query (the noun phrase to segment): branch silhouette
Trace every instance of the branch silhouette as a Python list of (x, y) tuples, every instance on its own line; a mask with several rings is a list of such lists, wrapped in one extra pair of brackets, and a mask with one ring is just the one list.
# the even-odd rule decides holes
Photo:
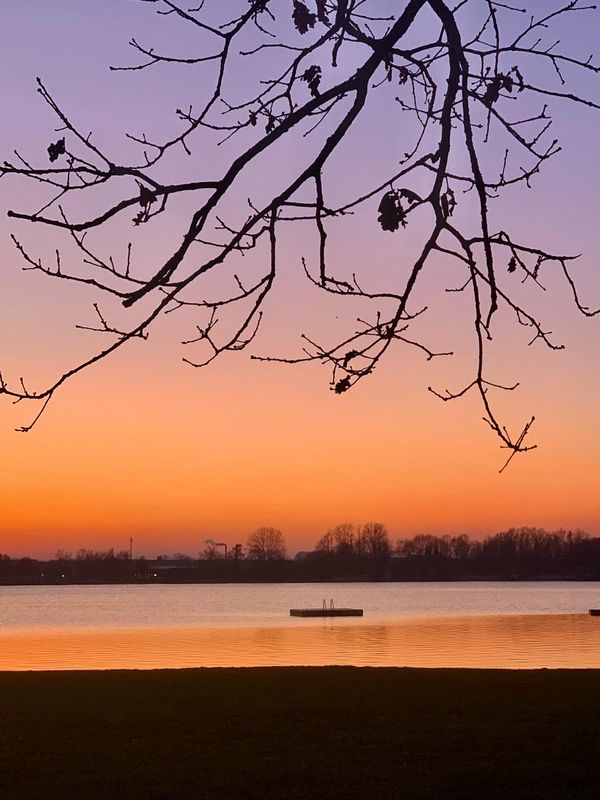
[[(588, 317), (599, 313), (581, 301), (572, 272), (577, 255), (554, 253), (493, 226), (492, 200), (519, 183), (529, 188), (546, 163), (561, 151), (552, 133), (551, 105), (566, 101), (598, 110), (599, 104), (578, 90), (581, 76), (598, 76), (600, 68), (591, 57), (561, 51), (553, 32), (567, 16), (595, 11), (582, 0), (572, 0), (540, 14), (493, 0), (409, 0), (383, 18), (372, 0), (239, 0), (209, 10), (202, 1), (196, 9), (168, 0), (142, 0), (157, 12), (197, 31), (199, 51), (181, 56), (131, 38), (135, 62), (111, 67), (116, 73), (163, 69), (199, 69), (208, 93), (200, 108), (176, 109), (179, 133), (161, 141), (143, 133), (125, 133), (141, 152), (137, 163), (119, 163), (58, 101), (40, 78), (37, 92), (58, 118), (58, 137), (47, 146), (47, 163), (29, 159), (18, 151), (0, 167), (0, 177), (12, 176), (47, 186), (48, 199), (38, 211), (10, 210), (9, 217), (50, 228), (69, 238), (84, 267), (66, 267), (59, 248), (49, 263), (32, 252), (27, 242), (12, 236), (25, 268), (43, 272), (48, 277), (83, 283), (102, 294), (118, 297), (128, 314), (141, 309), (129, 327), (113, 324), (94, 300), (94, 324), (77, 326), (112, 338), (112, 342), (35, 392), (0, 377), (0, 392), (15, 400), (41, 403), (33, 421), (20, 430), (30, 431), (57, 390), (69, 379), (138, 337), (145, 338), (158, 317), (186, 310), (201, 316), (183, 346), (207, 348), (200, 356), (185, 356), (187, 364), (202, 367), (228, 351), (243, 350), (254, 340), (279, 269), (277, 239), (280, 227), (312, 222), (318, 242), (315, 258), (300, 254), (307, 279), (325, 293), (366, 300), (373, 311), (344, 339), (327, 345), (302, 331), (302, 355), (254, 354), (251, 358), (289, 363), (317, 361), (331, 369), (331, 388), (340, 395), (372, 373), (393, 344), (417, 348), (428, 359), (453, 355), (450, 349), (439, 351), (413, 332), (415, 320), (431, 312), (415, 301), (424, 272), (438, 273), (440, 256), (461, 268), (464, 282), (445, 291), (470, 295), (476, 356), (471, 380), (459, 389), (429, 390), (445, 402), (476, 392), (482, 405), (483, 418), (511, 457), (535, 447), (529, 437), (533, 415), (512, 434), (494, 409), (493, 394), (516, 389), (489, 376), (485, 358), (499, 308), (507, 309), (519, 325), (531, 329), (533, 343), (560, 350), (543, 323), (519, 298), (518, 287), (525, 282), (545, 292), (544, 277), (551, 264), (558, 265), (579, 312)], [(419, 214), (431, 217), (419, 252), (394, 290), (366, 288), (356, 274), (341, 277), (330, 253), (337, 222), (363, 208), (376, 218), (384, 236), (398, 236)], [(365, 187), (336, 207), (327, 200), (330, 177), (340, 146), (370, 110), (369, 100), (381, 96), (393, 113), (410, 115), (417, 133), (399, 162), (391, 159), (387, 179)], [(151, 226), (178, 195), (190, 198), (194, 208), (169, 257), (148, 271), (136, 263), (130, 242), (124, 264), (95, 251), (87, 234), (129, 214), (133, 227)], [(248, 216), (242, 224), (226, 222), (231, 198), (240, 200), (241, 174), (265, 161), (284, 137), (294, 134), (313, 143), (312, 156), (299, 158), (290, 178), (284, 174), (267, 202), (248, 201)], [(189, 156), (210, 135), (215, 148), (232, 140), (240, 145), (220, 175), (206, 158), (193, 181), (164, 183), (168, 158), (178, 150)], [(229, 78), (253, 59), (266, 55), (264, 72), (243, 98), (230, 96)], [(236, 257), (251, 253), (264, 261), (260, 275), (243, 275), (231, 265)], [(82, 216), (80, 199), (102, 188), (103, 207), (96, 215)], [(477, 218), (464, 223), (459, 212), (468, 196), (476, 197)], [(215, 274), (223, 276), (222, 291), (212, 298), (204, 283)]]

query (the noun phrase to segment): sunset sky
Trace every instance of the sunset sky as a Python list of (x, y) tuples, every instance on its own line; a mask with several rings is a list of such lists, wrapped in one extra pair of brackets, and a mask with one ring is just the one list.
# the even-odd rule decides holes
[[(472, 379), (471, 313), (462, 296), (444, 294), (444, 288), (458, 283), (456, 267), (441, 266), (426, 277), (418, 295), (431, 309), (420, 330), (433, 348), (455, 350), (455, 357), (427, 362), (420, 352), (398, 346), (389, 353), (372, 376), (341, 397), (330, 391), (326, 366), (256, 363), (249, 355), (300, 355), (302, 333), (342, 339), (364, 307), (322, 295), (303, 275), (300, 257), (315, 261), (315, 232), (300, 226), (282, 233), (279, 280), (265, 307), (264, 324), (250, 351), (227, 354), (203, 370), (181, 362), (194, 353), (180, 344), (195, 333), (193, 317), (172, 315), (157, 325), (146, 342), (137, 341), (70, 381), (55, 397), (37, 426), (27, 435), (13, 431), (36, 415), (33, 407), (0, 398), (0, 553), (46, 556), (62, 549), (125, 547), (133, 535), (136, 553), (199, 552), (208, 536), (235, 544), (261, 524), (282, 528), (291, 552), (311, 547), (327, 528), (339, 522), (377, 520), (386, 524), (393, 539), (428, 532), (481, 536), (514, 526), (569, 527), (600, 535), (600, 418), (600, 316), (588, 320), (578, 313), (557, 266), (549, 266), (544, 292), (524, 294), (565, 349), (555, 353), (527, 343), (532, 336), (499, 313), (488, 358), (494, 379), (504, 383), (522, 382), (516, 393), (498, 397), (498, 407), (513, 432), (535, 414), (532, 437), (539, 449), (515, 458), (506, 473), (497, 473), (507, 456), (484, 422), (475, 396), (442, 404), (426, 387), (459, 388)], [(0, 156), (11, 159), (14, 147), (38, 164), (45, 164), (46, 146), (56, 138), (55, 121), (34, 90), (37, 75), (83, 128), (124, 160), (138, 152), (122, 138), (125, 131), (150, 132), (158, 138), (181, 129), (173, 109), (189, 106), (198, 85), (211, 86), (205, 68), (162, 67), (138, 73), (109, 72), (108, 65), (135, 62), (127, 43), (131, 36), (160, 49), (193, 52), (194, 36), (176, 20), (157, 17), (151, 5), (131, 0), (30, 0), (26, 2), (3, 3), (0, 93), (4, 115), (0, 136)], [(105, 342), (94, 333), (74, 330), (74, 324), (90, 324), (95, 293), (25, 271), (8, 235), (13, 231), (34, 254), (50, 258), (64, 240), (38, 226), (6, 219), (6, 209), (31, 210), (43, 204), (41, 189), (12, 178), (0, 180), (0, 369), (6, 380), (36, 389)], [(565, 148), (533, 183), (533, 190), (515, 189), (491, 206), (495, 227), (517, 231), (522, 241), (564, 253), (583, 253), (573, 270), (586, 305), (600, 306), (600, 230), (598, 212), (600, 111), (554, 103), (555, 135)], [(375, 201), (361, 215), (340, 221), (332, 240), (331, 263), (380, 286), (419, 241), (419, 223), (393, 235), (378, 228)], [(373, 186), (406, 148), (403, 125), (389, 123), (376, 104), (369, 119), (357, 129), (358, 144), (344, 147), (326, 188), (336, 200)], [(129, 214), (112, 229), (94, 234), (97, 246), (121, 256), (131, 238), (137, 265), (154, 264), (181, 235), (190, 206), (179, 202), (149, 230), (132, 229)], [(226, 207), (231, 216), (247, 214), (246, 198), (276, 187), (280, 174), (310, 151), (310, 142), (280, 147)], [(186, 180), (213, 178), (240, 147), (235, 140), (211, 151), (203, 138), (191, 157), (179, 156), (172, 169)], [(598, 48), (600, 12), (569, 18), (560, 37), (565, 48), (586, 56)], [(258, 77), (250, 61), (246, 72), (231, 77), (233, 94)], [(598, 101), (598, 85), (586, 77), (581, 90)], [(531, 11), (548, 6), (547, 0), (525, 0)], [(117, 315), (117, 304), (109, 299), (103, 308)]]

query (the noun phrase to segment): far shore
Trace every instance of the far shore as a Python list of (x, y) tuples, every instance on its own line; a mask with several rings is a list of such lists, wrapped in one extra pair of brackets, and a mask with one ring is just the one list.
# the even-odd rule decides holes
[(0, 673), (0, 797), (15, 800), (51, 800), (55, 798), (146, 800), (196, 798), (204, 800), (351, 800), (442, 800), (591, 800), (597, 798), (600, 775), (600, 670), (461, 670), (331, 667), (81, 672)]
[(230, 584), (235, 585), (337, 583), (438, 583), (501, 582), (563, 582), (600, 583), (600, 577), (583, 577), (575, 575), (541, 575), (500, 574), (496, 575), (478, 575), (465, 577), (461, 576), (444, 578), (431, 577), (394, 579), (368, 576), (303, 578), (275, 577), (233, 579), (229, 578), (194, 579), (182, 578), (176, 575), (162, 575), (154, 577), (130, 578), (115, 580), (64, 580), (33, 578), (18, 579), (0, 578), (0, 586), (93, 586), (98, 585), (107, 586), (116, 585), (217, 585)]

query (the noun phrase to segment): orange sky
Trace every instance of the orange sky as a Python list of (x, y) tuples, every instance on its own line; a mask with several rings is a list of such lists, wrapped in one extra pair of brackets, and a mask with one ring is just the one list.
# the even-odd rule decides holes
[(356, 391), (340, 398), (329, 392), (321, 370), (254, 365), (238, 355), (231, 364), (197, 372), (177, 363), (175, 355), (150, 353), (147, 360), (122, 358), (122, 364), (104, 365), (71, 386), (54, 402), (42, 424), (27, 436), (2, 430), (3, 476), (0, 492), (2, 515), (2, 550), (17, 553), (52, 553), (59, 548), (124, 546), (133, 534), (138, 552), (198, 552), (205, 538), (217, 535), (232, 543), (243, 540), (254, 527), (264, 524), (281, 527), (292, 550), (309, 547), (328, 526), (344, 520), (378, 519), (386, 523), (394, 537), (425, 531), (487, 533), (510, 525), (569, 526), (600, 533), (596, 492), (600, 476), (597, 458), (599, 438), (592, 404), (581, 404), (579, 417), (555, 380), (524, 396), (538, 412), (537, 437), (541, 449), (516, 459), (506, 473), (497, 475), (504, 456), (480, 420), (477, 406), (469, 401), (449, 407), (426, 394), (427, 367), (415, 364), (408, 375), (399, 358)]
[[(520, 391), (499, 401), (513, 430), (535, 413), (533, 436), (540, 449), (515, 459), (507, 473), (497, 474), (505, 456), (483, 422), (478, 404), (470, 398), (445, 405), (427, 392), (427, 385), (455, 388), (469, 380), (472, 351), (463, 329), (470, 318), (459, 300), (448, 303), (439, 274), (423, 282), (422, 297), (433, 308), (425, 332), (432, 345), (443, 348), (450, 339), (458, 354), (453, 361), (428, 363), (416, 352), (397, 348), (372, 377), (341, 398), (329, 391), (326, 369), (252, 363), (246, 354), (232, 354), (203, 371), (184, 366), (179, 340), (190, 333), (189, 324), (164, 323), (145, 344), (137, 342), (112, 360), (77, 378), (54, 399), (39, 427), (25, 436), (12, 430), (30, 420), (32, 410), (0, 402), (0, 553), (48, 555), (59, 549), (125, 547), (133, 534), (137, 553), (199, 552), (209, 536), (241, 543), (259, 524), (281, 527), (292, 551), (309, 548), (328, 527), (342, 521), (381, 520), (394, 538), (421, 532), (487, 534), (510, 526), (579, 527), (600, 536), (600, 427), (597, 411), (600, 388), (600, 319), (585, 320), (570, 309), (568, 293), (554, 272), (548, 283), (551, 292), (535, 300), (567, 352), (551, 353), (527, 345), (528, 337), (499, 316), (489, 361), (501, 382), (523, 381)], [(78, 16), (68, 15), (65, 0), (59, 0), (49, 16), (39, 0), (28, 10), (17, 6), (9, 12), (12, 36), (4, 55), (14, 79), (2, 86), (4, 105), (20, 109), (4, 123), (0, 139), (3, 154), (16, 144), (42, 154), (54, 123), (43, 114), (39, 126), (33, 76), (46, 74), (81, 114), (114, 136), (104, 115), (128, 117), (125, 127), (146, 109), (155, 89), (152, 78), (142, 77), (139, 97), (128, 90), (134, 78), (105, 74), (106, 63), (122, 61), (127, 37), (147, 19), (147, 11), (125, 4), (110, 22), (110, 39), (93, 39), (101, 5), (82, 1)], [(73, 324), (88, 321), (93, 297), (22, 271), (7, 236), (13, 229), (38, 251), (53, 253), (53, 240), (44, 232), (7, 224), (5, 208), (35, 203), (17, 184), (0, 184), (0, 298), (0, 367), (7, 378), (27, 377), (28, 385), (38, 385), (98, 343), (93, 334), (74, 333)], [(577, 269), (589, 305), (600, 304), (597, 209), (598, 162), (593, 160), (582, 174), (580, 152), (597, 144), (599, 118), (570, 110), (557, 116), (557, 133), (565, 138), (565, 152), (536, 183), (535, 193), (514, 193), (498, 209), (499, 224), (509, 220), (527, 241), (546, 241), (551, 248), (584, 253)], [(286, 355), (299, 352), (299, 334), (314, 328), (326, 337), (356, 316), (355, 310), (323, 301), (302, 280), (299, 256), (310, 251), (311, 241), (301, 231), (283, 240), (283, 273), (253, 352)], [(375, 281), (400, 268), (419, 231), (393, 236), (377, 229), (372, 208), (366, 229), (350, 220), (334, 250), (337, 261)], [(161, 246), (179, 236), (181, 220), (159, 221), (156, 238), (136, 243), (140, 263), (152, 263)], [(381, 129), (379, 145), (355, 168), (369, 185), (393, 139), (393, 131)], [(48, 46), (54, 25), (66, 44), (60, 60)], [(95, 102), (87, 105), (85, 74), (96, 82)], [(274, 181), (289, 155), (284, 153), (263, 180)], [(343, 194), (344, 174), (332, 181)], [(92, 37), (82, 52), (81, 35)], [(159, 108), (151, 107), (153, 117), (162, 119)]]

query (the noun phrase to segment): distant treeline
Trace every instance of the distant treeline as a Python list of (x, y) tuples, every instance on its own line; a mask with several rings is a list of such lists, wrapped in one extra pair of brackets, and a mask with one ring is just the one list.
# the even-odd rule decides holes
[(0, 553), (0, 582), (6, 584), (56, 583), (144, 582), (277, 581), (387, 580), (397, 581), (569, 579), (600, 580), (600, 538), (592, 538), (582, 531), (547, 531), (534, 528), (512, 529), (489, 536), (482, 541), (473, 539), (467, 535), (449, 536), (419, 535), (392, 543), (385, 527), (379, 523), (367, 523), (360, 526), (349, 524), (338, 525), (321, 537), (312, 551), (298, 553), (294, 559), (287, 558), (282, 532), (272, 528), (262, 528), (250, 535), (246, 548), (239, 544), (229, 548), (224, 543), (212, 544), (196, 559), (181, 553), (170, 556), (131, 559), (128, 552), (81, 550), (74, 554), (59, 552), (55, 559), (45, 561), (28, 558), (13, 559)]
[(372, 523), (359, 529), (347, 525), (339, 526), (328, 532), (318, 543), (314, 552), (307, 554), (307, 561), (318, 576), (335, 574), (345, 577), (358, 574), (363, 566), (369, 574), (378, 574), (393, 580), (448, 580), (553, 578), (600, 579), (600, 538), (592, 538), (582, 531), (547, 531), (535, 528), (512, 529), (489, 536), (482, 541), (473, 539), (465, 534), (453, 536), (418, 535), (408, 539), (400, 539), (392, 546), (384, 526)]

